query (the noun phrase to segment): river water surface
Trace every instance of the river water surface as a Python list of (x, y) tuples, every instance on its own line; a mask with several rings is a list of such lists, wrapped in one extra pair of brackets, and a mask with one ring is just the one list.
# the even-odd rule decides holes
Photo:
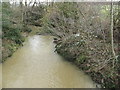
[(2, 64), (0, 62), (0, 90), (2, 87)]
[(17, 50), (13, 55), (13, 56), (8, 59), (3, 65), (3, 88), (91, 88), (95, 87), (94, 83), (91, 79), (91, 78), (86, 75), (76, 67), (70, 63), (66, 61), (53, 50), (55, 50), (53, 42), (53, 38), (50, 36), (40, 36), (37, 35), (33, 36), (27, 38), (29, 39), (25, 42), (24, 46)]

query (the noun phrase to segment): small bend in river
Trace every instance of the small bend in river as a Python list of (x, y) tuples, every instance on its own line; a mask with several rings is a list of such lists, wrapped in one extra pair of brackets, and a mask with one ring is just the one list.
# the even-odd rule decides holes
[(54, 49), (55, 44), (53, 42), (53, 37), (51, 36), (42, 36), (36, 35), (34, 36), (30, 36), (26, 41), (23, 47), (19, 48), (13, 55), (12, 57), (8, 58), (8, 59), (3, 65), (3, 88), (91, 88), (95, 87), (95, 85), (91, 78), (86, 75), (76, 67), (70, 63), (66, 61), (60, 56), (55, 52), (54, 53), (55, 47)]

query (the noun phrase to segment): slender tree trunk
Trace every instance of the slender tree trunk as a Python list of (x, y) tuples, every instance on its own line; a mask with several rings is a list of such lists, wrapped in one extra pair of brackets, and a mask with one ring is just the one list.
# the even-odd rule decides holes
[(54, 0), (52, 0), (51, 4), (53, 7), (54, 1)]
[(117, 59), (114, 48), (114, 41), (113, 28), (113, 0), (111, 0), (111, 42), (112, 52), (114, 57), (113, 62), (113, 69), (115, 65), (115, 62)]
[(24, 24), (27, 25), (27, 0), (25, 0), (25, 5), (24, 18)]
[(23, 25), (23, 5), (22, 1), (24, 0), (20, 0), (20, 4), (21, 12), (21, 20), (22, 18), (21, 22)]
[(32, 7), (33, 9), (36, 4), (37, 6), (37, 4), (36, 0), (35, 0), (33, 6)]

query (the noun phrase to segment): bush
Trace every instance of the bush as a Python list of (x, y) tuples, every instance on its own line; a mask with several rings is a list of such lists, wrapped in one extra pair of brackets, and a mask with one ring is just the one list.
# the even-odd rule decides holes
[(24, 38), (21, 33), (23, 28), (23, 27), (18, 24), (13, 24), (15, 23), (11, 22), (13, 18), (12, 18), (13, 16), (12, 15), (13, 13), (9, 3), (5, 2), (3, 2), (2, 6), (3, 4), (2, 11), (3, 16), (2, 19), (2, 42), (3, 40), (2, 47), (3, 47), (2, 54), (3, 55), (2, 58), (2, 62), (4, 62), (8, 56), (9, 58), (13, 53), (14, 52), (16, 51), (19, 46), (21, 46), (25, 39)]
[(31, 33), (29, 32), (33, 31), (26, 25), (24, 25), (23, 28), (23, 32)]

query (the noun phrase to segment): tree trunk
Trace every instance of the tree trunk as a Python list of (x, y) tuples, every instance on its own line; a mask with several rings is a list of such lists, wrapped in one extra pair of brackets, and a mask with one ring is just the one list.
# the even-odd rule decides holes
[(25, 6), (24, 17), (24, 24), (27, 25), (27, 20), (26, 22), (27, 18), (26, 20), (27, 16), (27, 0), (25, 0)]
[(21, 22), (23, 25), (23, 5), (22, 1), (24, 0), (20, 0), (20, 4), (21, 12)]
[(113, 28), (113, 0), (111, 0), (111, 42), (112, 52), (114, 57), (113, 62), (113, 69), (115, 65), (115, 62), (117, 59), (114, 49), (114, 41)]

